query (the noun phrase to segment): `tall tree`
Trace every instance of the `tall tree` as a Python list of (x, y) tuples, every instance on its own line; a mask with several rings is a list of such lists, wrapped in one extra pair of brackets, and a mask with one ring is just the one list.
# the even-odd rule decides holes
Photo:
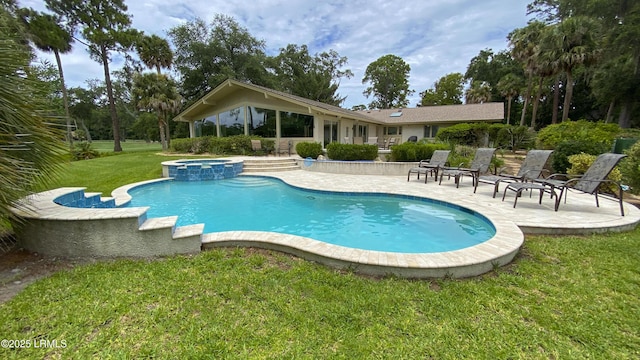
[(270, 86), (269, 77), (265, 67), (266, 56), (264, 52), (265, 42), (254, 37), (232, 17), (217, 14), (208, 26), (204, 20), (199, 18), (179, 26), (170, 29), (168, 33), (175, 47), (175, 61), (176, 67), (181, 76), (182, 83), (181, 90), (183, 96), (188, 103), (197, 100), (225, 80), (231, 78), (256, 84)]
[(363, 93), (367, 97), (373, 95), (374, 99), (370, 104), (369, 108), (387, 109), (397, 107), (406, 107), (409, 103), (408, 97), (415, 92), (409, 89), (409, 85), (408, 80), (410, 72), (410, 65), (406, 63), (403, 59), (395, 55), (389, 54), (381, 57), (367, 66), (362, 83), (370, 83)]
[(516, 29), (508, 35), (508, 39), (513, 57), (522, 63), (528, 79), (526, 91), (524, 97), (524, 103), (520, 121), (520, 126), (524, 126), (528, 106), (534, 81), (534, 74), (536, 70), (536, 56), (537, 48), (542, 32), (546, 25), (539, 21), (534, 21), (529, 23), (526, 27)]
[(347, 57), (341, 57), (334, 49), (311, 56), (306, 45), (298, 46), (290, 43), (286, 48), (280, 49), (280, 53), (271, 60), (271, 66), (275, 75), (275, 88), (299, 96), (333, 105), (340, 106), (346, 97), (340, 97), (337, 93), (341, 78), (350, 78), (354, 74), (348, 69), (344, 70), (340, 69), (347, 63)]
[(176, 89), (176, 85), (174, 81), (163, 74), (146, 73), (144, 74), (138, 74), (134, 75), (134, 84), (133, 91), (134, 101), (140, 110), (149, 111), (153, 111), (157, 114), (158, 120), (158, 126), (160, 133), (160, 139), (162, 144), (163, 150), (168, 150), (168, 144), (165, 137), (165, 132), (168, 127), (167, 120), (170, 113), (175, 113), (181, 106), (181, 98)]
[(70, 148), (73, 149), (73, 141), (71, 120), (69, 112), (68, 98), (63, 69), (60, 54), (71, 52), (73, 40), (71, 33), (60, 25), (60, 18), (51, 15), (24, 8), (19, 11), (21, 19), (29, 34), (30, 39), (37, 48), (45, 52), (53, 52), (56, 60), (59, 75), (66, 120), (67, 132), (67, 138)]
[(462, 73), (451, 73), (442, 77), (434, 83), (433, 88), (425, 90), (424, 92), (420, 93), (421, 99), (421, 106), (445, 105), (462, 104), (462, 99), (464, 87), (464, 79)]
[(541, 40), (545, 47), (549, 53), (549, 58), (554, 59), (555, 67), (562, 70), (566, 76), (566, 89), (563, 107), (562, 121), (566, 121), (570, 110), (574, 84), (573, 72), (575, 68), (582, 65), (587, 66), (591, 65), (595, 63), (600, 53), (598, 46), (598, 24), (590, 18), (581, 16), (577, 17), (570, 17), (555, 25), (545, 33)]
[(103, 65), (105, 81), (112, 123), (114, 144), (114, 152), (122, 151), (120, 140), (120, 125), (115, 103), (109, 67), (112, 52), (125, 52), (129, 50), (137, 37), (138, 32), (131, 28), (131, 16), (126, 13), (127, 7), (122, 0), (45, 0), (47, 8), (66, 19), (69, 23), (80, 27), (82, 36), (89, 44), (89, 52), (92, 58)]
[(157, 74), (161, 74), (161, 68), (169, 68), (173, 62), (173, 52), (167, 40), (160, 37), (154, 34), (149, 36), (141, 34), (135, 44), (136, 50), (142, 62), (150, 69), (156, 69)]
[(470, 87), (465, 93), (465, 99), (467, 104), (481, 104), (491, 100), (491, 86), (486, 82), (476, 81), (472, 82)]
[(0, 220), (6, 220), (11, 214), (9, 207), (15, 205), (15, 201), (32, 192), (49, 179), (58, 167), (63, 149), (60, 139), (64, 134), (48, 125), (52, 120), (43, 117), (48, 111), (41, 100), (44, 95), (40, 88), (39, 83), (24, 73), (29, 73), (29, 65), (32, 55), (25, 43), (22, 34), (15, 31), (21, 27), (15, 19), (14, 14), (10, 13), (2, 6), (0, 11), (0, 91)]
[(506, 97), (508, 102), (507, 111), (507, 124), (510, 124), (510, 120), (512, 103), (513, 98), (517, 96), (522, 86), (521, 78), (511, 73), (502, 77), (498, 83), (497, 86), (502, 96)]

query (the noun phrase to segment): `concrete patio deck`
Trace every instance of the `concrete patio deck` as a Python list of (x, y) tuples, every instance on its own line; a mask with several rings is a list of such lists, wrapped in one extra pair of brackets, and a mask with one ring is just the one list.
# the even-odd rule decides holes
[(538, 204), (538, 192), (534, 193), (532, 197), (525, 195), (518, 200), (517, 207), (513, 209), (514, 193), (508, 191), (505, 200), (501, 202), (504, 186), (501, 186), (496, 198), (492, 198), (493, 185), (479, 184), (475, 195), (470, 178), (464, 178), (458, 189), (455, 185), (453, 179), (449, 180), (445, 178), (439, 186), (432, 176), (424, 183), (424, 176), (418, 181), (414, 175), (408, 183), (405, 176), (350, 175), (299, 171), (256, 173), (251, 174), (278, 178), (293, 186), (319, 190), (360, 192), (378, 192), (419, 196), (450, 202), (475, 210), (493, 218), (510, 219), (526, 234), (585, 234), (609, 231), (625, 231), (633, 229), (640, 221), (640, 209), (628, 203), (624, 204), (625, 216), (621, 216), (618, 201), (599, 195), (600, 207), (596, 207), (594, 196), (573, 191), (569, 192), (567, 202), (561, 204), (557, 212), (553, 210), (554, 202), (548, 194), (543, 197), (542, 204)]

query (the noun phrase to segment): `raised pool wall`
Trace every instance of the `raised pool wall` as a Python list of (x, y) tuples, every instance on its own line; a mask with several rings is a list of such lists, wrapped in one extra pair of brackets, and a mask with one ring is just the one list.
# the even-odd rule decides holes
[(302, 159), (298, 159), (297, 162), (301, 169), (307, 171), (327, 173), (340, 174), (365, 175), (401, 176), (406, 176), (411, 168), (418, 166), (418, 162), (392, 162), (370, 161), (344, 161), (324, 160)]
[(243, 171), (243, 161), (239, 160), (202, 159), (201, 159), (195, 160), (179, 160), (162, 162), (162, 173), (164, 178), (172, 178), (177, 181), (196, 181), (217, 180), (235, 177)]

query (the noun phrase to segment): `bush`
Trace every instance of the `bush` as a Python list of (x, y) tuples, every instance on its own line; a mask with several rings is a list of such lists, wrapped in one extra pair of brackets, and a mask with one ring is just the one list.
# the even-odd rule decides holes
[(640, 142), (638, 142), (630, 148), (624, 152), (629, 156), (621, 161), (620, 165), (620, 169), (622, 174), (622, 178), (625, 184), (629, 185), (631, 193), (636, 194), (640, 194)]
[[(568, 157), (571, 167), (567, 170), (567, 174), (572, 175), (580, 175), (584, 174), (587, 170), (593, 163), (598, 156), (590, 154), (583, 153), (572, 155)], [(618, 186), (611, 184), (603, 184), (599, 186), (599, 191), (612, 194), (618, 194)], [(620, 170), (616, 166), (611, 172), (608, 176), (607, 179), (615, 181), (620, 182), (622, 178), (622, 174)]]
[[(257, 138), (244, 135), (238, 135), (227, 137), (217, 137), (207, 136), (195, 138), (189, 138), (175, 139), (171, 141), (171, 150), (177, 152), (184, 152), (198, 154), (207, 153), (223, 155), (244, 155), (253, 153), (250, 140)], [(273, 148), (273, 140), (260, 139), (265, 149)]]
[(315, 142), (301, 142), (297, 144), (295, 148), (296, 152), (300, 157), (305, 158), (309, 157), (315, 159), (319, 156), (323, 154), (322, 144)]
[(410, 162), (424, 160), (431, 158), (432, 155), (435, 150), (446, 150), (450, 148), (449, 144), (435, 143), (430, 144), (406, 142), (398, 145), (392, 146), (391, 153), (391, 161), (406, 162)]
[(559, 173), (566, 173), (567, 169), (571, 167), (571, 163), (569, 161), (569, 156), (582, 153), (593, 155), (598, 155), (609, 150), (608, 146), (602, 143), (585, 141), (586, 140), (574, 140), (572, 141), (565, 141), (558, 144), (552, 156), (551, 163), (554, 172)]
[(485, 123), (463, 123), (439, 129), (435, 139), (445, 142), (456, 144), (472, 146), (484, 146), (485, 139), (488, 139), (490, 126)]
[(590, 122), (583, 119), (578, 121), (568, 121), (557, 124), (549, 125), (538, 132), (537, 139), (539, 148), (548, 149), (553, 149), (560, 145), (560, 143), (568, 141), (582, 141), (603, 144), (605, 148), (610, 149), (616, 136), (622, 131), (617, 124), (608, 124), (601, 122)]
[(335, 142), (327, 145), (327, 156), (333, 160), (346, 160), (350, 161), (359, 160), (375, 160), (378, 155), (378, 149), (377, 145), (371, 145), (365, 144), (361, 145), (357, 144), (342, 144)]
[(508, 149), (515, 151), (521, 149), (530, 149), (535, 145), (536, 133), (526, 126), (520, 126), (504, 125), (498, 132), (495, 137), (494, 146), (499, 148)]
[(100, 156), (99, 152), (91, 147), (91, 143), (86, 141), (83, 141), (74, 143), (74, 148), (72, 152), (72, 156), (73, 160), (86, 160), (96, 158)]
[(192, 148), (193, 140), (195, 139), (187, 138), (179, 138), (175, 139), (172, 139), (170, 145), (170, 149), (172, 152), (185, 153), (190, 153), (192, 152)]

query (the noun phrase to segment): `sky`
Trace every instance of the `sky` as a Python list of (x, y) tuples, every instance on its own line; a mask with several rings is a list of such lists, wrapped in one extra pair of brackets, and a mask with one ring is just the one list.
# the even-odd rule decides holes
[[(526, 14), (526, 5), (533, 0), (429, 0), (407, 1), (379, 0), (266, 0), (250, 1), (204, 0), (177, 1), (171, 0), (124, 0), (132, 17), (132, 28), (169, 39), (168, 30), (198, 17), (209, 23), (217, 13), (231, 16), (254, 37), (265, 42), (267, 55), (275, 55), (288, 44), (307, 45), (311, 54), (332, 50), (349, 59), (345, 67), (355, 73), (351, 79), (341, 79), (338, 94), (347, 98), (341, 107), (350, 108), (355, 105), (368, 104), (374, 99), (361, 94), (368, 85), (362, 82), (366, 68), (370, 63), (387, 54), (399, 56), (410, 65), (409, 88), (415, 92), (409, 99), (412, 108), (420, 101), (419, 93), (433, 87), (434, 83), (446, 74), (457, 72), (464, 74), (471, 59), (485, 48), (497, 52), (508, 48), (507, 36), (512, 30), (525, 26), (529, 18)], [(86, 87), (86, 81), (93, 79), (104, 80), (102, 65), (90, 59), (84, 45), (75, 42), (73, 52), (61, 55), (67, 87)], [(20, 6), (45, 11), (44, 0), (19, 0)], [(123, 65), (115, 56), (110, 66), (113, 71)], [(39, 57), (56, 63), (52, 54), (39, 53)]]

